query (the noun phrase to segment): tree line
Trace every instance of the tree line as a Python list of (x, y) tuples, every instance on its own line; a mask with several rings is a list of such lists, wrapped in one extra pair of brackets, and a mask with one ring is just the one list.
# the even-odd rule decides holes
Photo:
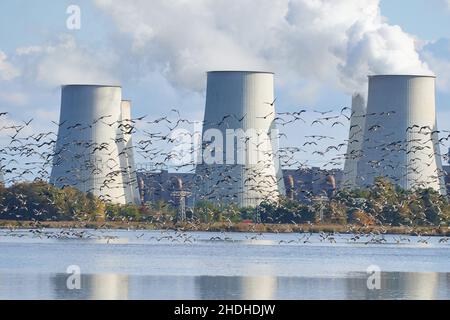
[[(193, 223), (209, 223), (220, 222), (235, 223), (246, 222), (272, 224), (316, 224), (321, 223), (345, 225), (352, 224), (368, 226), (375, 225), (398, 226), (450, 226), (450, 206), (448, 198), (431, 189), (423, 189), (412, 191), (404, 190), (385, 179), (379, 177), (371, 188), (348, 190), (340, 190), (331, 198), (318, 198), (306, 203), (284, 198), (276, 202), (264, 202), (255, 208), (241, 208), (231, 205), (223, 206), (203, 201), (196, 204), (194, 208), (187, 209), (187, 219)], [(114, 221), (161, 222), (177, 222), (177, 209), (172, 204), (163, 202), (148, 203), (144, 205), (118, 205), (104, 202), (90, 193), (83, 193), (72, 187), (59, 189), (43, 181), (17, 183), (8, 187), (0, 185), (0, 220), (36, 221)]]

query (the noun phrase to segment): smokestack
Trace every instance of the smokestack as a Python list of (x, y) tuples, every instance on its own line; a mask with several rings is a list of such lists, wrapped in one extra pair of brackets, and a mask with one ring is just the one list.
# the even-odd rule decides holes
[(336, 180), (334, 175), (327, 175), (326, 180), (327, 190), (326, 190), (328, 199), (332, 199), (335, 196), (337, 188)]
[(356, 187), (357, 183), (357, 166), (362, 154), (362, 146), (365, 126), (366, 110), (366, 101), (362, 94), (355, 94), (352, 98), (352, 104), (350, 120), (350, 126), (347, 150), (343, 175), (343, 180), (342, 187), (352, 189)]
[(121, 136), (118, 140), (119, 153), (120, 157), (121, 165), (123, 169), (123, 179), (126, 193), (126, 202), (130, 204), (134, 204), (138, 205), (140, 202), (140, 197), (136, 172), (133, 148), (132, 135), (133, 125), (131, 115), (131, 101), (125, 100), (121, 102), (121, 124), (119, 132)]
[(198, 198), (225, 204), (235, 204), (241, 207), (253, 207), (258, 205), (263, 201), (277, 201), (280, 195), (285, 195), (285, 188), (281, 168), (278, 162), (278, 156), (277, 133), (274, 121), (275, 116), (274, 77), (273, 73), (242, 71), (217, 71), (208, 73), (206, 106), (203, 130), (203, 163), (197, 166), (197, 172), (201, 179), (199, 194)]
[(381, 75), (369, 77), (369, 91), (366, 122), (364, 133), (363, 156), (358, 165), (358, 175), (362, 180), (358, 183), (363, 186), (371, 185), (376, 177), (386, 177), (404, 189), (431, 188), (438, 191), (442, 194), (446, 194), (439, 148), (436, 120), (435, 101), (435, 77), (429, 76), (403, 75)]
[(288, 187), (286, 191), (287, 191), (287, 196), (289, 200), (293, 201), (295, 198), (295, 184), (294, 177), (291, 175), (290, 174), (287, 178), (287, 183)]
[(118, 126), (122, 119), (121, 112), (121, 88), (116, 86), (82, 85), (70, 85), (62, 87), (60, 125), (56, 145), (50, 182), (57, 187), (62, 188), (66, 186), (72, 186), (83, 192), (90, 193), (112, 203), (124, 204), (127, 202), (118, 148), (115, 141), (121, 138)]

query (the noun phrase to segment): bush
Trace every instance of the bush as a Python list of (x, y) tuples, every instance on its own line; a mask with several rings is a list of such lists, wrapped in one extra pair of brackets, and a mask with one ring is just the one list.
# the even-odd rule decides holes
[(259, 207), (255, 209), (260, 218), (261, 222), (265, 223), (284, 224), (298, 223), (317, 222), (317, 210), (312, 206), (306, 205), (299, 202), (286, 199), (282, 199), (281, 201), (277, 202), (263, 202)]
[(376, 222), (374, 218), (365, 212), (357, 209), (350, 212), (349, 217), (348, 219), (350, 223), (359, 225), (364, 226), (372, 226), (376, 224)]
[(83, 193), (73, 188), (58, 189), (47, 183), (40, 181), (29, 183), (19, 183), (7, 188), (0, 186), (0, 204), (1, 210), (0, 219), (48, 221), (49, 220), (95, 220), (104, 215), (104, 203), (92, 195)]
[(329, 204), (325, 214), (324, 213), (324, 218), (326, 223), (339, 224), (346, 224), (347, 222), (348, 210), (346, 205), (340, 202), (336, 201), (331, 201)]

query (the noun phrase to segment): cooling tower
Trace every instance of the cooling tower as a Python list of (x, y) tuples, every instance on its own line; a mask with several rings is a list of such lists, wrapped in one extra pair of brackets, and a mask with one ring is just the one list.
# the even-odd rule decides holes
[(431, 188), (437, 190), (442, 194), (446, 194), (445, 186), (442, 174), (442, 169), (436, 124), (435, 99), (435, 77), (429, 76), (401, 75), (381, 75), (369, 77), (369, 91), (366, 122), (364, 133), (363, 156), (358, 164), (359, 185), (364, 186), (371, 185), (376, 177), (386, 177), (404, 189)]
[(366, 102), (364, 97), (360, 94), (355, 94), (352, 98), (352, 104), (350, 120), (350, 125), (348, 143), (343, 176), (343, 180), (342, 187), (351, 189), (356, 187), (357, 183), (357, 165), (362, 155), (362, 145), (365, 126), (366, 108)]
[(62, 86), (61, 112), (58, 136), (56, 145), (50, 182), (57, 187), (72, 186), (84, 192), (89, 192), (105, 200), (124, 205), (127, 201), (117, 143), (123, 137), (118, 127), (122, 120), (121, 109), (121, 88), (113, 86), (79, 85)]
[(135, 165), (133, 148), (132, 135), (134, 125), (131, 116), (131, 102), (125, 100), (121, 102), (121, 121), (119, 125), (119, 132), (122, 136), (118, 140), (118, 144), (121, 167), (123, 171), (123, 180), (125, 189), (126, 203), (138, 205), (140, 202), (140, 198)]
[(203, 143), (202, 148), (203, 162), (197, 166), (197, 173), (200, 178), (200, 188), (197, 200), (204, 200), (222, 204), (235, 204), (241, 207), (253, 207), (259, 205), (263, 200), (272, 201), (278, 200), (279, 196), (286, 194), (281, 170), (278, 159), (277, 131), (274, 122), (276, 116), (274, 92), (274, 74), (264, 72), (231, 71), (208, 72), (206, 106), (203, 129)]

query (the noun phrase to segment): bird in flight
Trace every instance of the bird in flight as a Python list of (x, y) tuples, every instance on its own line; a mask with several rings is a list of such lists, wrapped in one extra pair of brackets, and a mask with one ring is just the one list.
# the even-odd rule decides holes
[(318, 113), (322, 115), (325, 115), (333, 112), (333, 110), (327, 111), (320, 111), (314, 110), (315, 113)]
[(277, 99), (276, 97), (272, 103), (266, 102), (264, 103), (268, 105), (269, 105), (273, 107), (274, 106), (276, 101), (277, 101)]

